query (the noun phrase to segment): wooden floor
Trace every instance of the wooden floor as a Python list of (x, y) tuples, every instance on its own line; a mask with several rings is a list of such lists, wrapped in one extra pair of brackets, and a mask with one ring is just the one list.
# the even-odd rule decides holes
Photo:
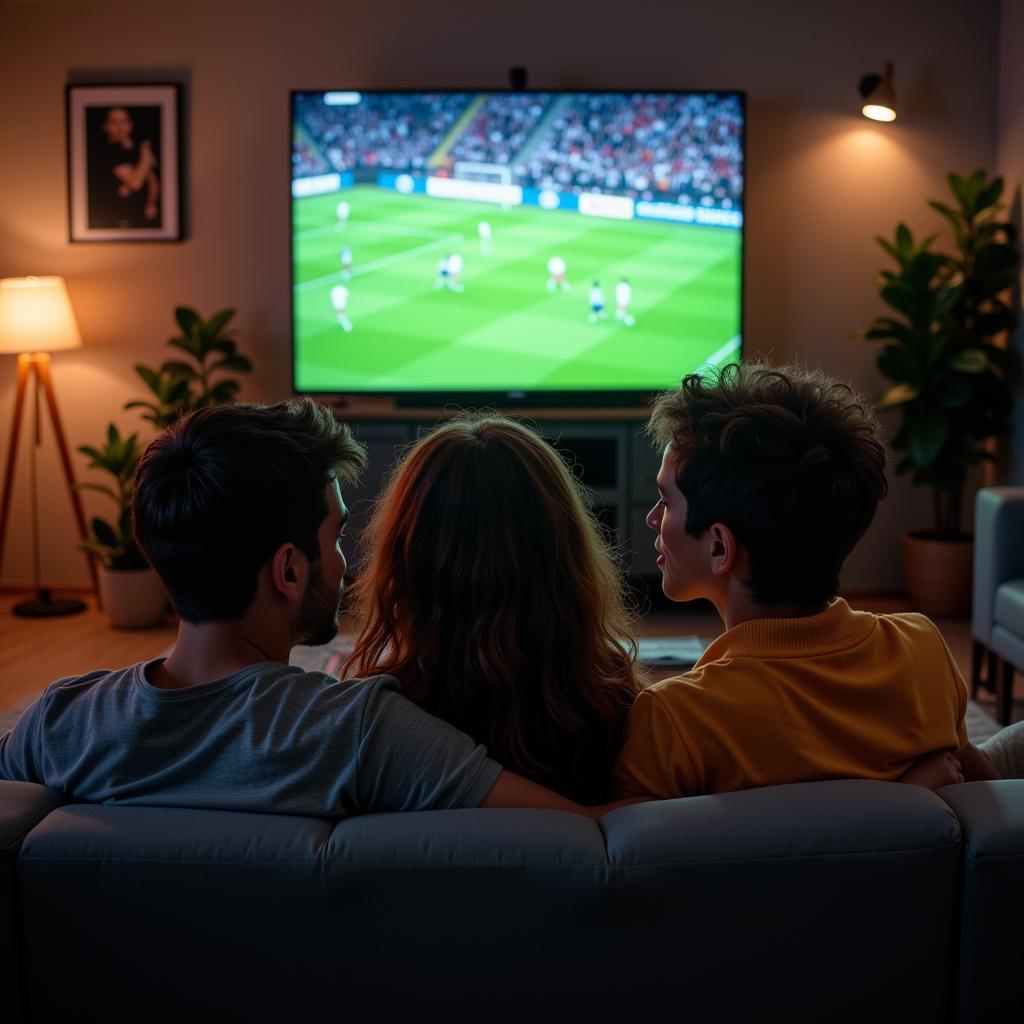
[[(160, 628), (132, 631), (112, 629), (91, 601), (85, 613), (54, 619), (28, 619), (15, 616), (11, 608), (23, 595), (0, 594), (0, 713), (25, 698), (39, 693), (48, 683), (63, 676), (80, 674), (95, 668), (119, 668), (157, 655), (174, 641), (175, 627), (171, 619)], [(644, 619), (643, 633), (650, 636), (688, 634), (713, 637), (721, 631), (721, 622), (710, 606), (690, 605), (650, 612)], [(970, 622), (939, 620), (939, 626), (965, 678), (970, 677)], [(907, 610), (910, 606), (892, 598), (849, 597), (852, 606), (876, 612)], [(1023, 717), (1024, 686), (1018, 673), (1016, 693), (1018, 697), (1015, 718)], [(978, 700), (994, 711), (994, 699), (983, 690)]]
[(14, 616), (11, 607), (26, 595), (0, 594), (0, 713), (24, 698), (39, 693), (47, 684), (60, 677), (80, 674), (96, 668), (119, 668), (156, 655), (173, 642), (177, 629), (170, 621), (161, 628), (143, 630), (123, 630), (111, 628), (103, 614), (97, 611), (91, 598), (86, 598), (88, 605), (86, 612), (58, 618), (33, 619)]

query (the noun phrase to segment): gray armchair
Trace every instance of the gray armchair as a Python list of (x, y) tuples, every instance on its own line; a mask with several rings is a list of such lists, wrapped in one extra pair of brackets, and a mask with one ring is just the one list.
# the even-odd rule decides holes
[(976, 694), (982, 682), (982, 662), (987, 661), (984, 683), (997, 694), (999, 720), (1008, 725), (1012, 714), (1014, 671), (1024, 671), (1024, 487), (992, 487), (979, 490), (976, 498), (972, 630), (972, 694)]

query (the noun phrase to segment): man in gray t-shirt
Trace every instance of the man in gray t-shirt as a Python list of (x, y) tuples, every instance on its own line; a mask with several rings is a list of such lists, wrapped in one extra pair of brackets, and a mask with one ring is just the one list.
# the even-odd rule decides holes
[(502, 768), (467, 736), (398, 695), (396, 679), (386, 676), (344, 682), (273, 662), (258, 662), (221, 679), (181, 689), (161, 689), (146, 679), (159, 668), (160, 661), (111, 672), (99, 671), (53, 683), (0, 744), (0, 777), (39, 782), (91, 802), (180, 806), (338, 817), (364, 812), (479, 806), (494, 785)]
[(607, 808), (584, 808), (501, 768), (471, 738), (405, 700), (391, 676), (343, 682), (286, 665), (295, 643), (326, 644), (336, 633), (346, 564), (340, 540), (348, 514), (339, 489), (365, 467), (365, 451), (325, 407), (306, 399), (268, 406), (236, 405), (202, 409), (176, 422), (149, 446), (137, 469), (132, 517), (136, 539), (164, 583), (181, 620), (176, 645), (168, 657), (117, 671), (99, 671), (54, 682), (8, 735), (0, 739), (0, 778), (43, 783), (76, 798), (103, 803), (169, 805), (338, 817), (361, 812), (485, 806), (554, 807), (597, 816)]

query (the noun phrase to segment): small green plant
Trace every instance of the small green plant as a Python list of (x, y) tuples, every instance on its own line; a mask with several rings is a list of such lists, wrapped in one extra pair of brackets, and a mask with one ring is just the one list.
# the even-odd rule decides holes
[(898, 224), (893, 240), (876, 239), (897, 264), (897, 270), (883, 270), (879, 277), (881, 299), (899, 315), (877, 318), (864, 334), (867, 339), (887, 342), (876, 359), (879, 371), (892, 382), (877, 400), (878, 411), (898, 410), (901, 421), (890, 445), (905, 454), (896, 466), (897, 473), (912, 473), (912, 482), (932, 488), (934, 519), (933, 538), (951, 540), (961, 538), (964, 493), (969, 471), (980, 461), (993, 458), (985, 445), (988, 439), (1009, 433), (1013, 404), (1013, 389), (1019, 370), (1017, 355), (998, 341), (1016, 326), (1017, 314), (1004, 295), (1019, 275), (1020, 255), (1014, 226), (1001, 218), (1003, 181), (979, 169), (967, 178), (948, 175), (953, 205), (933, 199), (928, 204), (946, 220), (952, 235), (952, 253), (942, 253), (931, 249), (939, 235), (932, 234), (917, 243), (905, 224)]
[(235, 309), (225, 308), (204, 321), (195, 310), (187, 307), (177, 307), (174, 316), (181, 333), (168, 340), (169, 345), (185, 353), (191, 361), (169, 360), (156, 369), (140, 364), (134, 368), (153, 396), (150, 400), (136, 400), (126, 403), (125, 409), (143, 409), (143, 418), (159, 429), (165, 428), (186, 413), (206, 406), (229, 403), (235, 399), (241, 384), (235, 379), (223, 375), (228, 372), (249, 373), (253, 369), (250, 360), (239, 353), (227, 327), (235, 314)]
[(123, 438), (115, 424), (111, 423), (108, 428), (105, 444), (100, 448), (81, 445), (78, 450), (89, 458), (89, 468), (110, 474), (112, 481), (106, 484), (84, 483), (76, 485), (79, 489), (96, 491), (109, 497), (115, 504), (117, 511), (116, 519), (112, 522), (97, 516), (91, 519), (91, 538), (78, 545), (81, 549), (97, 557), (105, 568), (116, 570), (145, 569), (147, 562), (134, 540), (131, 521), (131, 505), (135, 470), (143, 451), (136, 434)]

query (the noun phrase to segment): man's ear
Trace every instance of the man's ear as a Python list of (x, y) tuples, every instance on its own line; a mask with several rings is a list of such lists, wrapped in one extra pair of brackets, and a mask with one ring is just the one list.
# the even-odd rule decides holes
[(731, 529), (722, 523), (713, 523), (708, 530), (708, 546), (709, 567), (713, 575), (722, 576), (730, 574), (734, 569), (741, 553), (739, 543)]
[(291, 543), (285, 543), (278, 548), (270, 559), (270, 579), (275, 592), (290, 600), (300, 600), (304, 591), (308, 569), (308, 560), (303, 552)]

